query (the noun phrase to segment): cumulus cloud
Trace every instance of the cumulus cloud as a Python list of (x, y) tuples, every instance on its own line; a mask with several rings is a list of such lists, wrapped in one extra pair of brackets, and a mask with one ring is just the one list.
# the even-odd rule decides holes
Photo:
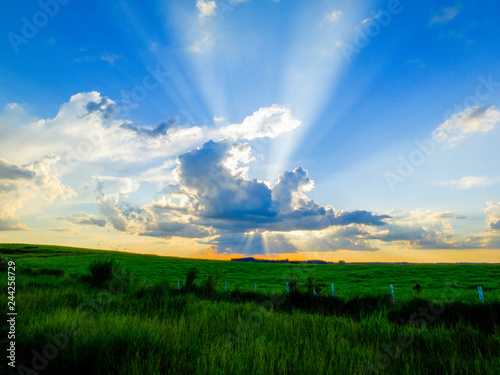
[(257, 138), (274, 138), (284, 133), (289, 132), (297, 128), (302, 124), (301, 121), (293, 117), (289, 108), (277, 105), (273, 105), (270, 107), (263, 107), (253, 113), (252, 115), (245, 118), (242, 123), (229, 125), (216, 130), (209, 133), (209, 138), (217, 140), (226, 139), (239, 140), (251, 140)]
[(486, 222), (489, 228), (493, 230), (500, 230), (500, 202), (495, 202), (489, 201), (490, 202), (487, 202), (488, 207), (483, 212), (487, 215)]
[(216, 10), (217, 6), (215, 1), (210, 1), (198, 0), (196, 4), (196, 6), (199, 12), (199, 17), (202, 18), (208, 17), (217, 15), (216, 14)]
[(17, 165), (0, 158), (0, 230), (24, 230), (28, 229), (26, 225), (18, 219), (16, 212), (24, 206), (26, 202), (37, 198), (37, 205), (41, 202), (52, 203), (56, 198), (67, 199), (73, 198), (77, 195), (70, 186), (65, 185), (60, 181), (57, 173), (53, 169), (53, 165), (59, 161), (58, 157), (54, 155), (47, 155), (26, 165)]
[[(70, 101), (62, 105), (58, 113), (54, 118), (35, 120), (22, 125), (0, 118), (0, 147), (3, 157), (17, 164), (24, 164), (48, 154), (54, 154), (61, 158), (58, 167), (66, 174), (89, 163), (104, 161), (111, 163), (128, 164), (147, 163), (152, 161), (175, 157), (211, 139), (251, 140), (260, 137), (275, 138), (281, 134), (294, 130), (302, 123), (293, 117), (289, 108), (276, 105), (261, 108), (240, 123), (224, 125), (219, 127), (205, 126), (176, 125), (179, 119), (172, 117), (153, 126), (139, 126), (129, 121), (116, 118), (117, 113), (115, 101), (102, 96), (97, 92), (75, 94)], [(23, 120), (26, 116), (19, 114), (19, 121)]]
[(451, 222), (454, 220), (461, 220), (466, 218), (453, 212), (435, 212), (428, 210), (424, 211), (420, 210), (406, 211), (395, 208), (386, 213), (390, 218), (386, 220), (387, 224), (382, 230), (371, 234), (366, 238), (371, 239), (379, 240), (383, 242), (399, 242), (416, 248), (425, 249), (450, 249), (471, 248), (469, 243), (466, 247), (467, 238), (461, 238), (455, 234)]
[(53, 167), (60, 159), (60, 157), (53, 155), (47, 155), (42, 158), (31, 163), (25, 166), (26, 168), (34, 173), (34, 182), (46, 198), (47, 203), (51, 203), (58, 197), (62, 198), (63, 200), (71, 198), (76, 196), (76, 192), (69, 186), (60, 182), (58, 174), (52, 171)]
[(500, 121), (500, 112), (492, 107), (468, 107), (462, 112), (454, 114), (451, 118), (447, 120), (436, 129), (433, 133), (433, 137), (440, 141), (444, 142), (451, 147), (455, 146), (462, 141), (468, 136), (475, 133), (485, 133), (491, 131)]
[[(292, 172), (285, 172), (280, 176), (277, 184), (271, 188), (265, 182), (248, 179), (244, 169), (235, 168), (234, 163), (227, 162), (236, 156), (232, 149), (245, 150), (245, 146), (226, 141), (220, 142), (209, 141), (202, 146), (178, 157), (179, 164), (174, 173), (194, 215), (199, 218), (199, 223), (209, 224), (217, 228), (244, 232), (257, 229), (263, 229), (271, 231), (282, 231), (323, 229), (333, 225), (346, 225), (353, 223), (372, 225), (384, 225), (385, 215), (376, 215), (364, 210), (350, 212), (336, 211), (330, 206), (324, 208), (303, 194), (310, 190), (314, 185), (303, 168), (297, 168)], [(240, 153), (240, 162), (249, 160), (244, 151)]]
[(136, 191), (139, 187), (139, 183), (129, 178), (122, 178), (106, 176), (97, 176), (93, 178), (96, 183), (96, 194), (97, 192), (96, 204), (101, 214), (117, 231), (124, 232), (136, 233), (141, 231), (144, 224), (147, 221), (144, 210), (139, 207), (135, 207), (126, 202), (127, 194)]

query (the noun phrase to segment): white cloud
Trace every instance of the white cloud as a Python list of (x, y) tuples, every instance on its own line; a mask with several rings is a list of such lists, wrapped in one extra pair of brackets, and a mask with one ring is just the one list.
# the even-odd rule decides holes
[(478, 176), (467, 176), (458, 180), (446, 181), (439, 184), (442, 185), (448, 185), (460, 189), (468, 189), (480, 187), (484, 187), (492, 185), (498, 182), (498, 179), (488, 177)]
[(339, 20), (342, 15), (342, 12), (340, 10), (336, 10), (329, 14), (328, 13), (327, 20), (331, 22), (335, 22), (335, 21)]
[(138, 182), (128, 177), (124, 178), (108, 176), (95, 176), (93, 178), (97, 185), (97, 191), (102, 195), (110, 195), (119, 194), (124, 195), (138, 190), (140, 186)]
[(22, 164), (49, 154), (55, 154), (62, 159), (57, 165), (67, 173), (77, 168), (81, 171), (81, 167), (89, 163), (106, 160), (111, 163), (132, 164), (145, 163), (156, 160), (172, 158), (211, 139), (254, 139), (260, 137), (268, 137), (273, 138), (299, 127), (302, 123), (293, 117), (289, 108), (276, 105), (261, 108), (238, 124), (223, 125), (218, 128), (193, 126), (177, 126), (175, 117), (159, 123), (153, 128), (145, 126), (137, 126), (130, 122), (114, 118), (116, 110), (115, 102), (95, 92), (75, 94), (70, 101), (62, 105), (60, 110), (54, 118), (36, 120), (16, 127), (14, 119), (9, 117), (9, 121), (2, 121), (0, 116), (0, 147), (3, 157), (15, 163)]
[(443, 24), (448, 22), (455, 18), (460, 12), (464, 5), (459, 1), (454, 6), (446, 7), (442, 7), (438, 10), (433, 12), (430, 24)]
[(369, 18), (364, 19), (362, 22), (364, 24), (377, 19), (383, 14), (380, 12), (375, 15)]
[(467, 107), (464, 111), (453, 115), (436, 129), (433, 133), (433, 137), (440, 141), (444, 142), (451, 147), (455, 146), (467, 137), (475, 133), (485, 133), (491, 131), (500, 121), (500, 112), (492, 107)]
[(75, 191), (69, 186), (62, 184), (60, 180), (57, 172), (53, 170), (53, 165), (59, 161), (58, 157), (54, 155), (47, 155), (42, 158), (21, 166), (15, 165), (3, 159), (0, 159), (0, 230), (26, 230), (27, 228), (25, 224), (21, 222), (17, 216), (17, 211), (23, 207), (27, 202), (32, 200), (37, 199), (36, 205), (44, 202), (49, 205), (57, 198), (64, 200), (72, 198), (76, 196)]
[(216, 14), (216, 3), (215, 1), (211, 1), (197, 0), (196, 6), (199, 12), (199, 17), (202, 18), (208, 17), (217, 15)]
[(111, 54), (108, 52), (104, 52), (100, 57), (101, 60), (108, 62), (109, 65), (113, 66), (115, 61), (119, 58), (119, 56), (115, 54)]
[(488, 206), (484, 211), (487, 217), (486, 222), (489, 228), (495, 230), (499, 230), (500, 232), (500, 202), (494, 202), (490, 201), (486, 203)]
[(195, 42), (195, 43), (188, 48), (190, 52), (197, 53), (201, 53), (210, 50), (214, 44), (214, 39), (211, 32), (205, 31), (204, 32), (200, 32), (200, 36)]
[(250, 116), (246, 117), (241, 124), (235, 124), (226, 126), (212, 132), (209, 139), (232, 139), (236, 140), (240, 139), (249, 140), (266, 137), (270, 138), (274, 138), (282, 134), (293, 130), (302, 125), (301, 121), (293, 117), (289, 108), (277, 105), (272, 105), (274, 106), (261, 108)]

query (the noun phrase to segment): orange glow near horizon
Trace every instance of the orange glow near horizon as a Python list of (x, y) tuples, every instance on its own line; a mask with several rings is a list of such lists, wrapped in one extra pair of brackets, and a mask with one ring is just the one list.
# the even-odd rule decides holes
[[(500, 249), (486, 250), (473, 249), (469, 250), (423, 250), (388, 248), (376, 251), (363, 251), (341, 250), (329, 252), (306, 252), (286, 253), (262, 255), (258, 254), (254, 255), (228, 252), (220, 253), (214, 248), (210, 247), (206, 248), (201, 247), (195, 250), (195, 246), (187, 246), (176, 241), (167, 244), (155, 243), (145, 243), (136, 242), (127, 247), (121, 247), (116, 250), (126, 252), (148, 255), (156, 255), (160, 256), (229, 261), (233, 258), (252, 257), (257, 259), (280, 260), (322, 260), (332, 262), (344, 261), (348, 263), (381, 262), (438, 263), (457, 263), (461, 262), (480, 263), (500, 263)], [(30, 244), (76, 247), (96, 249), (95, 245), (68, 243), (64, 241), (2, 241), (2, 243)], [(113, 250), (102, 245), (101, 250)]]

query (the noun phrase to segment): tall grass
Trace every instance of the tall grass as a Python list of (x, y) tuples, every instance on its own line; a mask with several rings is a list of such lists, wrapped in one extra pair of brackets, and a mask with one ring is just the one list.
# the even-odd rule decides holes
[[(442, 307), (428, 291), (431, 285), (415, 276), (408, 283), (412, 294), (392, 305), (387, 289), (334, 297), (318, 289), (323, 281), (317, 275), (308, 282), (307, 278), (284, 273), (283, 282), (288, 279), (292, 290), (286, 294), (284, 286), (260, 293), (233, 287), (226, 292), (219, 283), (223, 280), (222, 271), (208, 267), (197, 271), (191, 261), (175, 279), (185, 279), (183, 288), (179, 289), (168, 274), (156, 282), (136, 283), (111, 292), (105, 276), (94, 283), (89, 282), (92, 272), (89, 267), (95, 259), (85, 254), (86, 267), (77, 272), (19, 272), (16, 281), (16, 303), (18, 307), (16, 341), (17, 364), (32, 367), (34, 351), (43, 355), (47, 345), (58, 343), (57, 353), (38, 374), (293, 374), (363, 374), (367, 373), (410, 374), (496, 374), (500, 366), (500, 301), (488, 300), (483, 304), (477, 300), (445, 299)], [(49, 263), (48, 268), (31, 266), (30, 269), (64, 269), (57, 266), (71, 262), (58, 255), (59, 262)], [(2, 282), (0, 306), (7, 307), (7, 286)], [(0, 278), (6, 281), (6, 272), (0, 268)], [(422, 284), (419, 291), (411, 289), (417, 283)], [(463, 291), (458, 284), (457, 293)]]
[[(458, 305), (453, 303), (446, 304), (440, 320), (424, 325), (409, 324), (410, 315), (432, 301), (419, 299), (393, 307), (381, 296), (345, 300), (326, 296), (317, 297), (298, 291), (279, 297), (249, 292), (213, 290), (209, 297), (201, 286), (178, 290), (165, 282), (151, 285), (137, 285), (112, 295), (111, 300), (99, 304), (100, 291), (77, 278), (49, 275), (27, 275), (19, 277), (18, 304), (24, 308), (18, 314), (17, 361), (29, 367), (33, 357), (33, 349), (40, 353), (51, 340), (67, 330), (68, 325), (77, 332), (48, 364), (41, 374), (194, 374), (198, 373), (237, 374), (350, 374), (374, 373), (371, 369), (390, 374), (437, 373), (495, 373), (500, 363), (499, 304)], [(78, 309), (83, 304), (92, 304), (97, 311), (91, 318)], [(411, 337), (411, 344), (406, 346), (397, 344), (402, 333)], [(487, 323), (477, 326), (476, 314)], [(6, 298), (4, 293), (0, 298), (0, 303), (6, 307)]]

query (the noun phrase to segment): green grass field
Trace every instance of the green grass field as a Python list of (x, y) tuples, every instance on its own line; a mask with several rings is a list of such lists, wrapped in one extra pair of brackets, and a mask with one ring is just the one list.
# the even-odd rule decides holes
[[(15, 374), (326, 374), (388, 373), (393, 374), (496, 374), (500, 368), (500, 265), (327, 264), (319, 265), (228, 262), (177, 258), (51, 246), (0, 244), (0, 256), (16, 262), (16, 365)], [(113, 257), (122, 269), (110, 281), (97, 287), (89, 282), (89, 267), (92, 262)], [(0, 275), (3, 279), (0, 301), (6, 318), (8, 302), (7, 286), (8, 274), (4, 263)], [(199, 271), (192, 287), (186, 286), (186, 275), (193, 266)], [(7, 324), (2, 325), (2, 349), (8, 353)], [(298, 290), (286, 293), (286, 281), (299, 283)], [(209, 279), (220, 276), (216, 290), (209, 288)], [(479, 302), (477, 288), (481, 284), (486, 303)], [(396, 304), (392, 304), (388, 285), (393, 284)], [(13, 371), (4, 355), (2, 369)], [(335, 284), (335, 297), (331, 296), (331, 283)], [(319, 292), (319, 297), (308, 293), (313, 289)], [(228, 292), (224, 291), (224, 281), (228, 282)], [(254, 293), (255, 282), (259, 289)], [(180, 279), (181, 289), (176, 288)]]

